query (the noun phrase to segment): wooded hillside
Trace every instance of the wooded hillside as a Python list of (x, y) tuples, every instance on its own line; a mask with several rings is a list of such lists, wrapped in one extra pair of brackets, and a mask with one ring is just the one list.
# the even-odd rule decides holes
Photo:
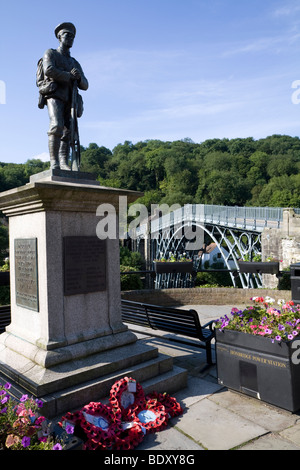
[[(247, 206), (300, 207), (300, 138), (283, 135), (274, 135), (256, 141), (252, 138), (220, 139), (211, 139), (198, 144), (188, 139), (171, 142), (165, 142), (158, 140), (149, 140), (134, 144), (128, 141), (118, 145), (112, 151), (93, 142), (86, 148), (82, 148), (82, 161), (81, 170), (94, 173), (102, 185), (141, 191), (146, 195), (138, 201), (148, 206), (155, 203), (179, 204), (194, 203)], [(50, 164), (35, 160), (29, 160), (23, 164), (10, 164), (0, 163), (0, 192), (27, 183), (30, 175), (48, 168)]]
[(82, 153), (82, 170), (95, 172), (103, 185), (142, 191), (146, 194), (141, 202), (147, 205), (154, 203), (180, 204), (191, 203), (248, 206), (300, 207), (300, 138), (281, 135), (275, 135), (256, 141), (252, 138), (236, 139), (215, 139), (207, 140), (200, 144), (193, 143), (190, 139), (172, 142), (163, 142), (155, 139), (134, 144), (128, 141), (115, 147), (112, 152), (95, 144), (91, 144)]

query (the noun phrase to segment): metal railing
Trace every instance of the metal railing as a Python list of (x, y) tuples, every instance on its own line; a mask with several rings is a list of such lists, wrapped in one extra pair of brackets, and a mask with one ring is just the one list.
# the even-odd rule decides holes
[[(214, 205), (194, 204), (188, 204), (174, 211), (156, 218), (151, 221), (151, 233), (155, 233), (161, 230), (166, 229), (171, 226), (191, 222), (203, 224), (212, 224), (248, 230), (261, 231), (266, 227), (279, 228), (282, 222), (284, 208), (264, 207), (249, 207), (227, 206)], [(145, 227), (142, 226), (136, 230), (137, 235), (142, 235), (145, 231)], [(294, 209), (296, 213), (300, 213), (300, 209)]]

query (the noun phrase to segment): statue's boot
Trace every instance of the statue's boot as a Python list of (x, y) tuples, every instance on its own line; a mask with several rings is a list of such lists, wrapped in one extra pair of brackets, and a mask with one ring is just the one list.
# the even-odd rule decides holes
[(68, 162), (70, 147), (68, 142), (62, 140), (60, 143), (59, 154), (59, 161), (60, 169), (64, 170), (71, 171), (71, 168), (69, 167), (67, 162)]
[(55, 135), (50, 134), (48, 138), (48, 144), (50, 156), (50, 168), (53, 169), (58, 169), (60, 168), (58, 156), (59, 155), (60, 141), (60, 137)]

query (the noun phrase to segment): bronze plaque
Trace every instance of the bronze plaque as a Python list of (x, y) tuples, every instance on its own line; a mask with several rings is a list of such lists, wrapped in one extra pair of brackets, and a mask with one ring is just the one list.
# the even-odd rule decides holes
[(29, 239), (15, 239), (14, 244), (15, 266), (15, 277), (16, 299), (16, 304), (29, 309), (39, 311), (38, 286), (37, 250), (37, 239), (35, 238)]
[(92, 293), (106, 290), (106, 240), (101, 240), (95, 236), (69, 236), (64, 238), (64, 295), (71, 295)]

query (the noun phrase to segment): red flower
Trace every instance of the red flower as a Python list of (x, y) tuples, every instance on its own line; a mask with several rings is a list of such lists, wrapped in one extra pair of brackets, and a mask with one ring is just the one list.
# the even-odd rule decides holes
[(112, 388), (111, 388), (109, 400), (111, 405), (115, 411), (120, 413), (123, 420), (126, 421), (132, 421), (138, 411), (138, 410), (142, 410), (145, 405), (145, 397), (143, 389), (139, 383), (136, 383), (136, 392), (128, 392), (128, 385), (134, 380), (131, 378), (125, 377), (114, 384)]

